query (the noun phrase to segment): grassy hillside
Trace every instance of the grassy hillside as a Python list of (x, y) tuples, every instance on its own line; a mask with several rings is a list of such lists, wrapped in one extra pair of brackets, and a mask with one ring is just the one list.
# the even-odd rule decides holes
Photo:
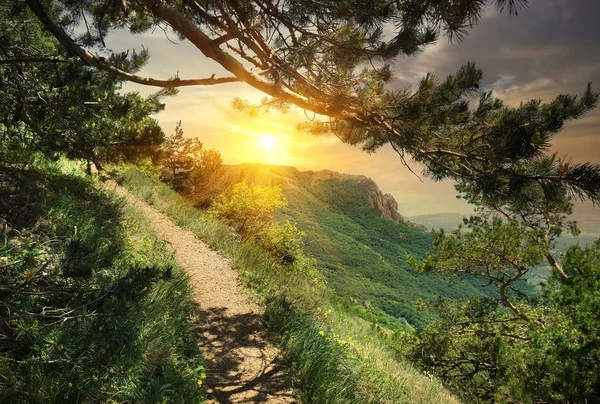
[(183, 403), (204, 401), (200, 385), (204, 372), (203, 361), (197, 345), (193, 322), (196, 312), (188, 280), (163, 242), (156, 238), (150, 225), (140, 213), (121, 199), (98, 189), (98, 185), (82, 174), (82, 168), (65, 161), (54, 163), (39, 159), (35, 164), (24, 167), (0, 167), (0, 315), (3, 319), (0, 325), (0, 402), (42, 402), (55, 403), (74, 402)]
[(411, 255), (417, 258), (423, 258), (431, 247), (432, 238), (429, 233), (407, 223), (400, 223), (384, 217), (380, 211), (369, 206), (365, 177), (345, 175), (328, 171), (314, 172), (301, 172), (291, 167), (242, 164), (244, 165), (224, 167), (225, 187), (239, 181), (268, 185), (280, 185), (289, 204), (279, 212), (279, 220), (291, 220), (308, 235), (306, 251), (317, 259), (331, 286), (349, 310), (367, 320), (390, 326), (404, 325), (404, 319), (417, 328), (425, 326), (432, 318), (430, 313), (416, 309), (418, 299), (429, 301), (435, 299), (440, 295), (467, 298), (484, 293), (476, 284), (457, 279), (450, 285), (447, 277), (418, 273), (407, 264), (407, 257)]
[(434, 378), (420, 373), (411, 365), (398, 358), (398, 340), (389, 331), (351, 314), (332, 292), (310, 282), (300, 274), (289, 272), (264, 250), (249, 242), (245, 243), (225, 225), (208, 217), (203, 211), (193, 208), (190, 202), (164, 184), (134, 168), (113, 167), (112, 171), (121, 183), (133, 193), (173, 219), (177, 224), (187, 229), (229, 258), (233, 268), (239, 271), (242, 282), (250, 288), (254, 297), (265, 306), (265, 318), (274, 338), (282, 346), (282, 358), (301, 402), (337, 404), (374, 403), (446, 404), (459, 402)]

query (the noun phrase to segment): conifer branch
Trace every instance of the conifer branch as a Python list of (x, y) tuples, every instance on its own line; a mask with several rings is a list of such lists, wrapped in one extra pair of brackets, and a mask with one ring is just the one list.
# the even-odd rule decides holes
[(59, 26), (52, 20), (39, 0), (26, 0), (27, 4), (34, 13), (44, 25), (68, 51), (72, 55), (79, 58), (85, 64), (106, 72), (114, 76), (127, 81), (150, 86), (163, 87), (204, 86), (236, 82), (241, 81), (235, 77), (227, 77), (217, 78), (213, 77), (200, 79), (183, 79), (176, 78), (167, 80), (163, 80), (140, 76), (126, 72), (108, 63), (104, 58), (98, 57), (77, 45), (75, 41)]

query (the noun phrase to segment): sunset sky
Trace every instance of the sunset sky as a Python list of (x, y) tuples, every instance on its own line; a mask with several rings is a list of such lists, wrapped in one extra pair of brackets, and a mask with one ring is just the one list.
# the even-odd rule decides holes
[[(597, 83), (593, 88), (600, 92), (600, 26), (597, 22), (600, 11), (600, 0), (531, 0), (529, 10), (522, 10), (517, 17), (499, 14), (493, 8), (486, 12), (480, 25), (471, 30), (463, 42), (449, 44), (445, 36), (416, 57), (402, 58), (396, 61), (393, 85), (402, 88), (416, 84), (428, 71), (441, 78), (453, 73), (469, 60), (475, 62), (484, 72), (483, 84), (511, 105), (534, 97), (548, 101), (561, 93), (581, 94), (589, 81)], [(457, 200), (451, 183), (433, 183), (425, 178), (421, 181), (402, 166), (397, 155), (387, 147), (370, 156), (359, 149), (343, 144), (335, 137), (313, 137), (295, 130), (296, 123), (306, 118), (302, 111), (292, 111), (289, 115), (252, 118), (232, 110), (231, 102), (235, 96), (252, 101), (261, 99), (264, 95), (245, 84), (234, 83), (209, 87), (182, 88), (178, 96), (165, 99), (166, 109), (156, 117), (167, 134), (171, 134), (177, 121), (182, 120), (185, 136), (199, 137), (206, 147), (219, 149), (225, 164), (236, 164), (245, 162), (290, 165), (302, 170), (328, 169), (345, 173), (366, 175), (375, 180), (383, 191), (391, 194), (398, 200), (400, 213), (406, 216), (442, 212), (468, 213), (471, 209), (463, 201)], [(152, 55), (149, 64), (141, 70), (141, 75), (164, 79), (178, 74), (181, 79), (228, 75), (217, 64), (204, 58), (190, 43), (180, 41), (171, 34), (168, 39), (162, 31), (133, 37), (127, 33), (116, 33), (108, 37), (108, 46), (116, 50), (147, 47)], [(554, 149), (562, 155), (569, 155), (576, 161), (600, 162), (600, 107), (580, 120), (569, 124), (556, 138)], [(125, 90), (149, 94), (157, 89), (126, 83)]]

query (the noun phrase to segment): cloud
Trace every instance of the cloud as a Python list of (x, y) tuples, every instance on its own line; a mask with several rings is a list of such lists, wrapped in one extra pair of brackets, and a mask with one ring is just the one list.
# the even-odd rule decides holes
[[(512, 18), (491, 8), (484, 13), (481, 23), (472, 29), (461, 43), (449, 43), (445, 37), (415, 57), (399, 58), (395, 64), (393, 87), (400, 88), (416, 85), (425, 74), (431, 72), (441, 79), (455, 72), (468, 61), (473, 61), (484, 71), (483, 88), (493, 90), (511, 106), (536, 97), (548, 101), (562, 93), (581, 93), (589, 81), (600, 82), (600, 25), (596, 22), (600, 11), (600, 0), (531, 0), (529, 9)], [(167, 109), (157, 116), (166, 133), (170, 133), (178, 120), (182, 120), (186, 136), (199, 136), (207, 148), (219, 148), (227, 164), (273, 158), (258, 151), (252, 143), (261, 132), (281, 136), (285, 152), (279, 150), (279, 157), (303, 170), (330, 169), (346, 173), (367, 175), (375, 180), (384, 192), (391, 192), (399, 202), (401, 213), (411, 215), (440, 212), (470, 212), (469, 206), (457, 200), (451, 183), (422, 182), (403, 167), (394, 151), (386, 147), (371, 156), (356, 148), (343, 144), (335, 137), (314, 137), (294, 131), (296, 124), (304, 115), (275, 116), (263, 119), (253, 119), (232, 109), (231, 102), (234, 96), (256, 101), (264, 95), (241, 82), (211, 87), (183, 88), (177, 97), (166, 99)], [(178, 73), (181, 78), (195, 78), (230, 75), (224, 69), (206, 58), (189, 42), (183, 41), (176, 45), (169, 42), (163, 33), (156, 32), (133, 37), (128, 32), (118, 32), (108, 37), (110, 46), (122, 50), (143, 44), (149, 48), (152, 55), (150, 61), (140, 74), (158, 78), (168, 78)], [(600, 161), (600, 142), (598, 130), (600, 123), (600, 110), (595, 110), (579, 121), (569, 123), (554, 141), (553, 150), (570, 155), (576, 161)], [(149, 94), (157, 89), (126, 83), (125, 90)]]

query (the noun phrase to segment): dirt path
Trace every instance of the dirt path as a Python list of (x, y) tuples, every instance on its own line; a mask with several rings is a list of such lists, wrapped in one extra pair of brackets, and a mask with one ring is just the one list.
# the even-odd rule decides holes
[(123, 188), (113, 184), (117, 193), (126, 197), (139, 208), (154, 226), (158, 237), (168, 242), (174, 250), (177, 263), (186, 271), (189, 276), (194, 289), (194, 299), (198, 303), (203, 316), (198, 330), (201, 336), (201, 348), (209, 366), (205, 383), (205, 390), (209, 403), (296, 403), (292, 392), (284, 381), (281, 368), (276, 365), (278, 351), (266, 341), (265, 328), (260, 308), (249, 300), (235, 273), (226, 258), (213, 251), (204, 243), (196, 238), (192, 233), (177, 226), (166, 216), (131, 194)]

